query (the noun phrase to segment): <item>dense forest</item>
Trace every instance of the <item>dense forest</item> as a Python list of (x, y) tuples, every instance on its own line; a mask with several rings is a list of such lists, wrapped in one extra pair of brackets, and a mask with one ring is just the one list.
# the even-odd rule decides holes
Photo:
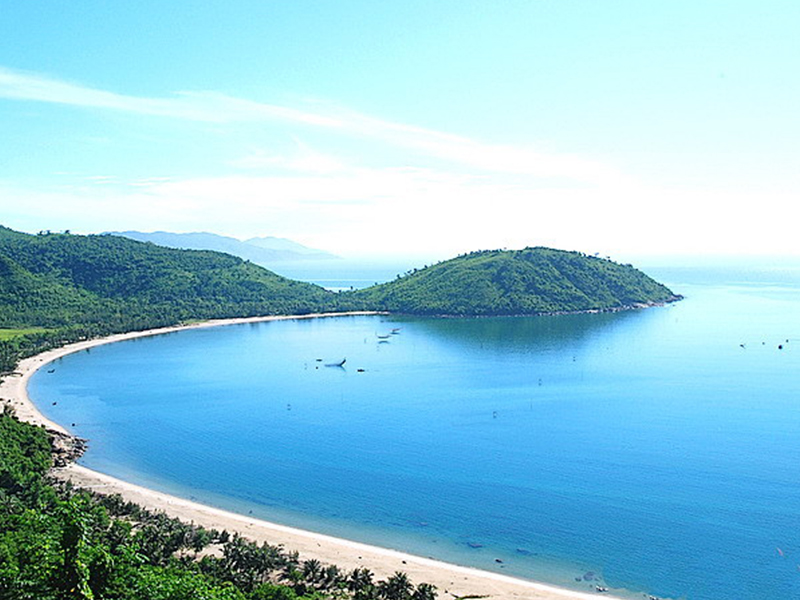
[(435, 588), (425, 583), (414, 586), (401, 571), (380, 582), (364, 567), (346, 573), (333, 565), (325, 565), (314, 559), (301, 560), (296, 553), (267, 544), (258, 545), (226, 531), (206, 530), (144, 509), (117, 496), (93, 495), (47, 478), (52, 456), (48, 431), (17, 420), (8, 408), (0, 414), (0, 600), (318, 600), (329, 598), (364, 600), (430, 600), (436, 597)]
[(335, 308), (336, 296), (317, 286), (283, 278), (265, 269), (231, 255), (209, 251), (177, 250), (110, 235), (77, 236), (65, 233), (30, 235), (0, 228), (0, 326), (38, 325), (52, 327), (82, 323), (126, 329), (185, 320), (273, 314), (306, 313), (326, 308)]
[(680, 298), (667, 288), (629, 265), (622, 265), (609, 260), (579, 253), (538, 247), (515, 251), (500, 250), (475, 252), (419, 270), (415, 270), (394, 281), (362, 290), (354, 294), (359, 301), (372, 309), (409, 314), (457, 316), (529, 315), (598, 310), (612, 310), (670, 302)]

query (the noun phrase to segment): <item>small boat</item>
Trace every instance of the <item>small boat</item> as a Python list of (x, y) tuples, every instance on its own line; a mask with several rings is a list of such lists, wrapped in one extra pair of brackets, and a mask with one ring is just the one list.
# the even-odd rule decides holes
[(376, 337), (381, 340), (388, 339), (390, 338), (390, 334), (382, 335), (378, 335), (376, 332)]
[(393, 335), (397, 335), (400, 333), (401, 329), (402, 328), (394, 328), (391, 330), (391, 334)]
[(346, 358), (343, 358), (340, 362), (334, 363), (328, 363), (324, 365), (327, 367), (343, 367), (346, 361)]

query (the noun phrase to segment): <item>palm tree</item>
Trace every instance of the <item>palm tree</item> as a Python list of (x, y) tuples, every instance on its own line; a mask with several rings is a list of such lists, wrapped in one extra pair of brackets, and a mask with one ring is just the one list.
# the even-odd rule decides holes
[(317, 590), (331, 590), (343, 583), (343, 579), (342, 574), (338, 566), (334, 565), (327, 565), (322, 571), (318, 580)]
[(302, 573), (304, 578), (307, 583), (314, 584), (319, 580), (322, 573), (322, 563), (316, 559), (308, 559), (302, 563)]
[(385, 600), (410, 600), (413, 587), (407, 575), (402, 572), (394, 572), (396, 573), (384, 581), (381, 581), (378, 586), (378, 590), (381, 598)]
[(373, 585), (373, 574), (368, 568), (356, 568), (348, 576), (347, 586), (350, 591), (355, 592), (366, 587), (366, 586)]
[(88, 542), (88, 533), (89, 519), (86, 508), (86, 504), (73, 496), (59, 507), (59, 515), (61, 522), (61, 550), (63, 558), (63, 563), (57, 574), (57, 585), (62, 590), (63, 598), (74, 600), (92, 600), (94, 596), (89, 585), (90, 571), (85, 559)]
[(420, 583), (414, 592), (411, 597), (412, 600), (435, 600), (437, 596), (436, 590), (436, 586), (426, 583)]
[(353, 593), (354, 600), (371, 600), (377, 597), (377, 591), (373, 579), (373, 574), (368, 568), (356, 568), (347, 576), (347, 589)]

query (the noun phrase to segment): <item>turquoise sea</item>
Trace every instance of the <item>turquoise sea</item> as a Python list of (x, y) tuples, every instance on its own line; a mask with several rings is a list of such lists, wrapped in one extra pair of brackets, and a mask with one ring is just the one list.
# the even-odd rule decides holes
[[(582, 576), (590, 571), (604, 583), (641, 599), (643, 593), (696, 600), (800, 598), (800, 268), (782, 268), (652, 269), (648, 272), (687, 298), (670, 306), (622, 313), (524, 318), (440, 319), (357, 317), (276, 322), (188, 331), (104, 346), (64, 358), (35, 375), (30, 394), (47, 415), (91, 442), (82, 464), (116, 476), (243, 513), (330, 534), (582, 590), (594, 589)], [(347, 358), (344, 368), (324, 366)]]

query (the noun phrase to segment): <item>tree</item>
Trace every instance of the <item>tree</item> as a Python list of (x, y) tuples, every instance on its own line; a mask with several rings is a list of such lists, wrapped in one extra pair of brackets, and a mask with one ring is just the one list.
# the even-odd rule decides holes
[(59, 514), (62, 528), (61, 547), (63, 558), (62, 566), (56, 576), (57, 586), (62, 592), (64, 598), (79, 600), (94, 600), (94, 595), (89, 585), (90, 572), (85, 560), (87, 541), (87, 514), (76, 496), (63, 503)]
[(385, 600), (410, 600), (413, 587), (407, 575), (402, 572), (395, 572), (392, 576), (378, 584), (379, 596)]
[(412, 595), (412, 600), (435, 600), (437, 596), (436, 590), (436, 586), (426, 583), (420, 583)]
[(346, 584), (348, 589), (352, 592), (355, 600), (371, 600), (377, 597), (377, 589), (374, 583), (373, 574), (368, 568), (356, 568), (348, 575)]

